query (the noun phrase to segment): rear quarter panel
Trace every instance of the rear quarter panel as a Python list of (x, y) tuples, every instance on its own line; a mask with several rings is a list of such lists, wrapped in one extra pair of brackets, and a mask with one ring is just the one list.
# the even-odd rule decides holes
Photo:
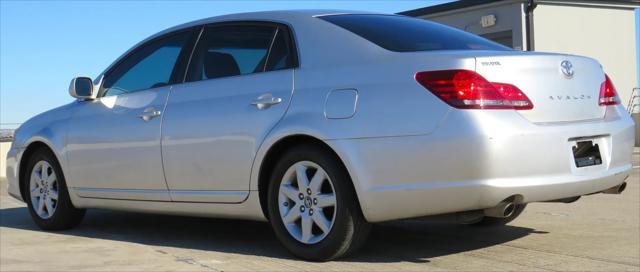
[[(417, 83), (414, 79), (415, 72), (432, 69), (444, 69), (463, 66), (473, 67), (473, 61), (441, 61), (436, 58), (423, 57), (418, 60), (403, 61), (389, 52), (381, 52), (377, 59), (356, 61), (349, 65), (326, 68), (302, 68), (296, 71), (296, 83), (291, 105), (287, 115), (281, 124), (283, 126), (298, 126), (311, 127), (322, 135), (322, 139), (335, 139), (427, 134), (434, 130), (450, 108)], [(325, 102), (330, 91), (341, 89), (356, 89), (358, 94), (355, 113), (351, 118), (329, 119), (325, 117)], [(401, 56), (406, 60), (411, 57)]]
[[(352, 59), (351, 63), (331, 66), (302, 64), (295, 72), (295, 87), (291, 102), (286, 114), (270, 133), (262, 144), (253, 167), (251, 190), (258, 190), (258, 170), (266, 153), (273, 144), (285, 137), (298, 134), (307, 135), (323, 140), (377, 138), (429, 134), (436, 130), (451, 108), (437, 98), (414, 80), (415, 72), (434, 69), (474, 69), (475, 58), (453, 58), (437, 54), (394, 53), (380, 48), (373, 55), (357, 59), (347, 53), (343, 59)], [(330, 119), (325, 116), (325, 103), (331, 90), (354, 89), (358, 92), (355, 114), (351, 118)], [(355, 183), (358, 177), (352, 173)], [(335, 150), (339, 155), (343, 150)], [(306, 59), (304, 53), (301, 59)]]

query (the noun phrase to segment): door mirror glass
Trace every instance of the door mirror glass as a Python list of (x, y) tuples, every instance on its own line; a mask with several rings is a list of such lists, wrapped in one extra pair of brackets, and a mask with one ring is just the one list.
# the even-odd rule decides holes
[(94, 99), (93, 90), (93, 83), (90, 77), (75, 77), (71, 82), (69, 89), (69, 93), (72, 97), (80, 99)]

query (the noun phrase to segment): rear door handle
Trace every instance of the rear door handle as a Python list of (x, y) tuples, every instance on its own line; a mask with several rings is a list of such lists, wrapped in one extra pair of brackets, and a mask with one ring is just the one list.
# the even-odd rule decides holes
[(274, 97), (269, 93), (262, 95), (252, 102), (251, 104), (255, 106), (259, 109), (265, 109), (282, 102), (282, 98)]
[(161, 111), (159, 111), (152, 107), (148, 107), (150, 108), (146, 108), (141, 115), (139, 115), (140, 118), (145, 121), (149, 121), (156, 117), (160, 116), (161, 115)]

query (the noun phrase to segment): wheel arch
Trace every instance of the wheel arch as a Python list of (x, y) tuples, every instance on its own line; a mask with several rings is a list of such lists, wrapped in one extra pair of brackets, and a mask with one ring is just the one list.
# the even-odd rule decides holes
[[(273, 169), (281, 156), (287, 151), (300, 145), (309, 144), (319, 147), (327, 151), (333, 155), (339, 163), (349, 175), (351, 179), (350, 183), (356, 193), (356, 199), (358, 195), (353, 182), (353, 178), (347, 166), (335, 150), (325, 142), (316, 137), (305, 134), (295, 134), (283, 137), (271, 144), (263, 157), (262, 157), (258, 172), (257, 183), (259, 198), (259, 202), (264, 215), (268, 220), (267, 201), (267, 196), (270, 179)], [(360, 203), (358, 199), (357, 203)]]
[[(17, 175), (20, 194), (24, 200), (29, 199), (26, 193), (25, 187), (26, 183), (26, 174), (27, 163), (32, 154), (39, 150), (44, 150), (49, 152), (53, 154), (59, 165), (62, 165), (60, 158), (51, 146), (44, 141), (39, 139), (33, 141), (29, 143), (23, 152), (19, 162), (19, 166)], [(61, 174), (64, 175), (64, 173)]]

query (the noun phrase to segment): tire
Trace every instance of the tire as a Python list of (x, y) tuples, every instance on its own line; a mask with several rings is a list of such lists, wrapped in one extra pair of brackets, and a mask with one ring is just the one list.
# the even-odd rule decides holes
[[(318, 261), (328, 261), (348, 255), (358, 249), (365, 242), (372, 226), (364, 219), (350, 178), (346, 170), (333, 154), (322, 148), (312, 145), (299, 145), (283, 155), (277, 163), (272, 174), (268, 190), (268, 215), (276, 236), (291, 253), (305, 260)], [(309, 182), (301, 188), (298, 184), (301, 176), (297, 174), (302, 172)], [(318, 178), (317, 174), (323, 174), (324, 178)], [(302, 227), (310, 231), (305, 232)]]
[(23, 175), (24, 179), (25, 200), (32, 218), (38, 227), (44, 230), (63, 230), (72, 228), (78, 225), (85, 215), (85, 210), (75, 208), (70, 199), (67, 188), (65, 179), (60, 166), (54, 155), (49, 150), (37, 150), (28, 158), (26, 171)]
[(503, 218), (489, 217), (485, 216), (483, 217), (479, 220), (475, 222), (470, 223), (466, 223), (469, 225), (478, 226), (503, 226), (507, 224), (517, 218), (523, 211), (526, 207), (526, 204), (516, 204), (516, 206), (514, 212), (508, 217)]

